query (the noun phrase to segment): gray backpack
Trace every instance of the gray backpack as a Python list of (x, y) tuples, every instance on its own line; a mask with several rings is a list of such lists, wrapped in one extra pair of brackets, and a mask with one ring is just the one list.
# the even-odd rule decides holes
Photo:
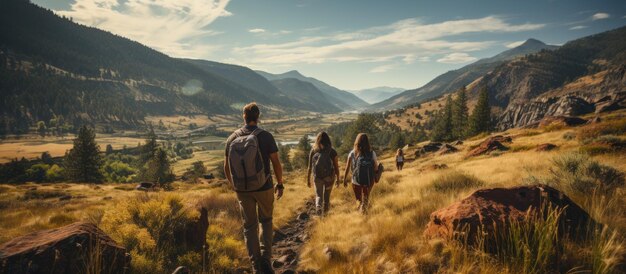
[(334, 168), (333, 161), (330, 156), (330, 149), (323, 149), (315, 152), (312, 158), (313, 172), (314, 178), (321, 179), (325, 179), (334, 175)]
[(260, 189), (267, 181), (265, 170), (257, 136), (264, 130), (257, 128), (251, 134), (245, 135), (242, 130), (235, 131), (236, 138), (230, 143), (228, 157), (233, 184), (236, 191), (254, 191)]

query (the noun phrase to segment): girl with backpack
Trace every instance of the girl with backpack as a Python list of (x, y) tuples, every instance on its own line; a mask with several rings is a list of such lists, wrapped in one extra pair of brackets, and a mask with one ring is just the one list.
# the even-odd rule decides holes
[(318, 215), (319, 214), (325, 214), (328, 212), (330, 204), (330, 196), (335, 180), (338, 187), (339, 183), (339, 178), (340, 178), (337, 153), (333, 147), (329, 135), (323, 131), (318, 134), (314, 145), (309, 154), (309, 161), (307, 171), (307, 186), (311, 188), (311, 173), (313, 173), (316, 197), (315, 202)]
[(347, 186), (347, 178), (349, 170), (352, 174), (352, 185), (356, 198), (359, 202), (358, 210), (364, 213), (366, 212), (369, 205), (369, 195), (373, 186), (376, 181), (376, 176), (379, 167), (376, 156), (376, 154), (372, 149), (367, 134), (363, 133), (359, 133), (356, 138), (353, 149), (348, 156), (345, 173), (344, 174), (344, 186)]
[(401, 171), (403, 167), (404, 162), (404, 158), (403, 151), (400, 147), (400, 149), (398, 149), (395, 158), (396, 156), (396, 166), (398, 171)]

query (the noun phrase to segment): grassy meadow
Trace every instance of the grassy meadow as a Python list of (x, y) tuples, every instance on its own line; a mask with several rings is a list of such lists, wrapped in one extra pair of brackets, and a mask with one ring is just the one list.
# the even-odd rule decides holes
[[(614, 138), (624, 138), (625, 130), (615, 130), (626, 123), (624, 113), (605, 117), (604, 122), (575, 128), (516, 129), (501, 133), (514, 137), (509, 151), (471, 158), (466, 157), (467, 151), (483, 140), (485, 136), (466, 141), (460, 148), (460, 152), (444, 155), (431, 155), (416, 159), (412, 157), (414, 149), (410, 147), (404, 151), (410, 157), (402, 172), (395, 171), (392, 154), (387, 153), (380, 157), (388, 170), (371, 194), (371, 208), (367, 215), (359, 214), (351, 191), (343, 189), (334, 192), (332, 213), (326, 218), (316, 221), (310, 240), (305, 244), (300, 269), (324, 273), (556, 273), (619, 273), (623, 271), (626, 255), (624, 236), (626, 232), (626, 193), (623, 185), (603, 192), (592, 186), (591, 191), (574, 187), (578, 176), (593, 176), (588, 174), (573, 174), (569, 177), (562, 174), (572, 163), (610, 166), (621, 172), (626, 171), (626, 154), (622, 151), (605, 151), (588, 157), (588, 140), (583, 140), (587, 134), (601, 139), (604, 133), (615, 134)], [(515, 255), (493, 256), (457, 243), (425, 238), (422, 234), (432, 212), (463, 198), (480, 188), (504, 187), (536, 183), (547, 183), (564, 192), (598, 221), (606, 225), (604, 230), (594, 232), (583, 244), (564, 241), (550, 248), (532, 242), (531, 238), (515, 240), (513, 246), (524, 252)], [(555, 223), (536, 222), (535, 231), (554, 231)], [(555, 144), (559, 147), (551, 152), (536, 151), (537, 146), (545, 143)], [(435, 166), (442, 164), (448, 166), (442, 169)], [(567, 167), (559, 166), (564, 160)]]
[[(626, 247), (624, 240), (626, 229), (626, 195), (624, 185), (601, 187), (608, 171), (626, 172), (626, 153), (610, 145), (626, 139), (626, 112), (616, 112), (602, 117), (602, 122), (578, 127), (551, 126), (537, 129), (515, 129), (502, 133), (513, 138), (508, 151), (470, 158), (466, 157), (468, 151), (487, 137), (483, 135), (464, 141), (459, 152), (445, 155), (428, 155), (416, 159), (413, 155), (418, 144), (404, 148), (408, 159), (403, 171), (395, 171), (392, 151), (378, 151), (387, 171), (372, 192), (370, 209), (367, 215), (359, 214), (351, 188), (340, 187), (333, 191), (331, 213), (324, 218), (312, 218), (313, 225), (300, 253), (299, 270), (323, 273), (618, 273), (624, 270)], [(119, 243), (127, 247), (132, 256), (132, 271), (138, 273), (169, 273), (178, 265), (189, 265), (195, 273), (202, 270), (202, 254), (172, 247), (170, 242), (155, 236), (175, 231), (176, 227), (160, 226), (164, 222), (174, 224), (194, 216), (193, 206), (201, 203), (210, 209), (205, 268), (218, 272), (233, 272), (249, 267), (241, 231), (241, 221), (235, 195), (223, 180), (202, 180), (198, 183), (173, 182), (173, 191), (145, 192), (134, 191), (134, 184), (106, 184), (96, 185), (63, 183), (7, 185), (0, 185), (0, 243), (33, 231), (58, 227), (77, 221), (94, 222)], [(554, 219), (536, 220), (531, 227), (515, 226), (517, 234), (507, 234), (510, 248), (522, 252), (487, 254), (479, 249), (454, 242), (424, 238), (423, 232), (431, 213), (465, 197), (480, 188), (513, 186), (539, 183), (549, 184), (565, 193), (606, 227), (590, 234), (584, 242), (552, 241), (555, 231)], [(314, 192), (305, 185), (304, 171), (298, 170), (285, 174), (285, 197), (275, 202), (274, 226), (278, 230), (295, 217)], [(178, 175), (195, 161), (203, 161), (208, 170), (219, 167), (222, 160), (222, 150), (195, 151), (193, 158), (180, 160), (171, 166)], [(268, 128), (278, 130), (277, 139), (291, 140), (293, 136), (280, 134), (293, 130), (295, 126), (282, 121), (270, 121)], [(315, 118), (317, 122), (298, 129), (313, 132), (334, 118)], [(545, 143), (557, 144), (557, 149), (550, 151), (536, 151), (537, 146)], [(524, 231), (535, 231), (535, 237), (522, 237)], [(599, 167), (600, 173), (587, 171)], [(570, 172), (571, 166), (579, 169)]]

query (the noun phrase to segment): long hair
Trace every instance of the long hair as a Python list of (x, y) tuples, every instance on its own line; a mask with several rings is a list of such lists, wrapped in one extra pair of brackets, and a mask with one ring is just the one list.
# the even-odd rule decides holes
[(324, 131), (321, 132), (317, 134), (316, 140), (314, 144), (314, 150), (318, 151), (322, 149), (322, 146), (324, 149), (328, 149), (332, 148), (332, 143), (330, 138), (328, 134)]
[(403, 150), (399, 148), (397, 151), (396, 156), (403, 156)]
[(366, 133), (359, 133), (356, 138), (355, 140), (354, 147), (354, 151), (355, 155), (359, 155), (362, 153), (368, 153), (372, 151), (368, 136)]

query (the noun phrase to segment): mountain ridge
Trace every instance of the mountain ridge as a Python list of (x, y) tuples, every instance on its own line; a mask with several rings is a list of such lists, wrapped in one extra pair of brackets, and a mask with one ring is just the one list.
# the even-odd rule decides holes
[(498, 65), (507, 60), (514, 59), (533, 52), (537, 52), (544, 49), (549, 50), (554, 49), (554, 46), (547, 45), (541, 41), (531, 38), (519, 46), (502, 52), (489, 58), (484, 58), (455, 70), (451, 70), (436, 77), (421, 87), (409, 90), (378, 103), (371, 105), (367, 111), (383, 111), (398, 108), (417, 103), (449, 93), (469, 84), (480, 77), (486, 74)]

